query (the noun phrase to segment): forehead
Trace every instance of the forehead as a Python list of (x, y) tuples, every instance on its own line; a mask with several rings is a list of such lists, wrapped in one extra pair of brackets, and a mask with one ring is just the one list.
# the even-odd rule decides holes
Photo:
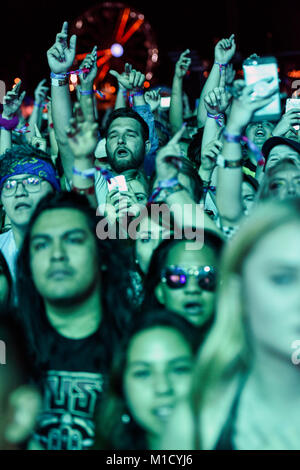
[(69, 208), (63, 208), (59, 209), (44, 210), (37, 219), (32, 227), (31, 236), (37, 235), (41, 233), (46, 235), (53, 236), (62, 234), (67, 231), (77, 229), (85, 230), (90, 231), (87, 221), (86, 216), (82, 212), (77, 209)]
[(298, 152), (291, 147), (287, 145), (278, 145), (274, 147), (270, 150), (269, 157), (274, 156), (290, 155), (297, 156), (299, 159), (300, 157), (300, 156)]
[(128, 362), (137, 361), (158, 362), (163, 360), (166, 361), (171, 360), (183, 354), (191, 355), (191, 348), (186, 339), (182, 335), (181, 333), (173, 328), (165, 326), (153, 327), (136, 334), (131, 341), (128, 351)]
[(22, 180), (29, 177), (37, 177), (36, 175), (25, 173), (27, 174), (21, 174), (13, 175), (9, 176), (8, 180), (14, 179), (17, 180)]
[(246, 260), (245, 266), (249, 266), (250, 263), (253, 266), (261, 265), (262, 266), (269, 266), (274, 264), (298, 266), (300, 270), (300, 252), (299, 248), (300, 244), (300, 221), (294, 221), (276, 228), (272, 231), (267, 233), (264, 237), (259, 240), (256, 244)]
[[(171, 248), (168, 254), (166, 261), (168, 265), (173, 264), (188, 267), (197, 265), (199, 266), (209, 264), (216, 264), (216, 256), (214, 252), (213, 248), (204, 244), (201, 248), (201, 244), (197, 242), (193, 242), (181, 241)], [(197, 244), (199, 245), (199, 249), (194, 249)], [(195, 245), (189, 249), (188, 250), (189, 245)]]
[(133, 130), (139, 133), (142, 133), (142, 129), (141, 125), (136, 119), (129, 117), (120, 117), (113, 120), (113, 121), (109, 127), (108, 132), (109, 133), (115, 130), (119, 131), (120, 130)]

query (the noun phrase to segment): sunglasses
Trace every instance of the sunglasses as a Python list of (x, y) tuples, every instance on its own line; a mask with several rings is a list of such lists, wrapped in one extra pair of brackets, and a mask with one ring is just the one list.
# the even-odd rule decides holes
[(216, 271), (212, 266), (192, 267), (187, 269), (179, 266), (170, 266), (162, 270), (161, 281), (167, 284), (171, 288), (176, 289), (184, 287), (187, 283), (190, 276), (195, 276), (197, 279), (200, 288), (206, 291), (214, 291), (216, 287)]

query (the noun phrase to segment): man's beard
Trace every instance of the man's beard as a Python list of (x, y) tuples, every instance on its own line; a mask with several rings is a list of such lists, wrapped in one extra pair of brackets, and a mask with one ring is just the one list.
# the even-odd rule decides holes
[(134, 169), (139, 169), (142, 165), (144, 161), (144, 157), (145, 155), (141, 153), (141, 154), (136, 157), (135, 158), (132, 154), (131, 158), (109, 157), (108, 156), (108, 160), (111, 166), (112, 170), (119, 174), (127, 170)]

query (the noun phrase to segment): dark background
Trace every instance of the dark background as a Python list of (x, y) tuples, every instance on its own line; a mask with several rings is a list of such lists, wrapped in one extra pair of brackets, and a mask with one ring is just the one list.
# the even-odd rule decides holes
[[(181, 52), (187, 48), (197, 51), (198, 55), (201, 59), (212, 59), (214, 44), (218, 39), (229, 36), (233, 31), (236, 35), (237, 49), (239, 53), (238, 61), (254, 52), (260, 55), (276, 55), (280, 63), (289, 68), (300, 67), (300, 29), (299, 24), (300, 2), (283, 2), (279, 3), (258, 1), (244, 2), (232, 0), (202, 2), (159, 0), (130, 0), (122, 2), (138, 9), (150, 23), (157, 35), (160, 61), (156, 73), (156, 80), (170, 85), (174, 66), (169, 55), (170, 50)], [(6, 82), (7, 87), (11, 87), (14, 77), (20, 77), (23, 81), (23, 85), (29, 95), (33, 93), (36, 84), (43, 78), (49, 76), (46, 54), (47, 49), (53, 44), (56, 34), (60, 29), (64, 20), (71, 21), (94, 5), (101, 2), (89, 0), (80, 2), (59, 0), (45, 1), (25, 0), (21, 2), (13, 0), (1, 5), (0, 13), (1, 17), (0, 40), (1, 47), (0, 78)]]

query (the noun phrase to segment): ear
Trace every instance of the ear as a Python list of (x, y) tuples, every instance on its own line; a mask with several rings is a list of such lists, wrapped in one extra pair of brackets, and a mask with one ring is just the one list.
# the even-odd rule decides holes
[(8, 421), (4, 433), (6, 441), (15, 444), (23, 442), (29, 437), (34, 428), (36, 422), (36, 418), (41, 407), (41, 396), (37, 389), (31, 386), (23, 385), (12, 392), (9, 398), (8, 409), (9, 420)]
[(147, 140), (145, 143), (145, 154), (148, 154), (151, 148), (151, 144), (150, 140)]
[(160, 304), (164, 305), (164, 298), (163, 291), (161, 283), (159, 283), (156, 287), (154, 291), (155, 296), (159, 303), (162, 303)]

